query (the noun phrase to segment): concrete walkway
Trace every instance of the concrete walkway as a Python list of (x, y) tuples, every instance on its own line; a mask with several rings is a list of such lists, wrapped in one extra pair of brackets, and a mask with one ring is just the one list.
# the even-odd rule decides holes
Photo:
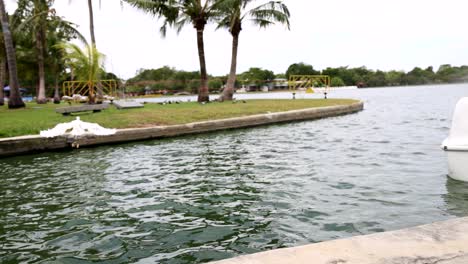
[(274, 250), (221, 261), (212, 262), (218, 264), (351, 264), (468, 264), (468, 217), (464, 217), (396, 231), (386, 232), (337, 240), (290, 248)]

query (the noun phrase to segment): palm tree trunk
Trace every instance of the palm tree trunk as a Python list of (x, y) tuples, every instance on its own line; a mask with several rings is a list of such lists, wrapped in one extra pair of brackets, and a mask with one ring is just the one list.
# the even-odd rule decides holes
[(227, 83), (222, 95), (221, 100), (221, 101), (225, 101), (225, 100), (229, 101), (233, 99), (234, 88), (236, 79), (237, 56), (238, 50), (239, 33), (234, 33), (232, 34), (233, 38), (232, 49), (231, 66), (229, 75)]
[[(90, 25), (90, 32), (91, 38), (92, 48), (96, 48), (96, 42), (94, 28), (94, 16), (93, 11), (92, 0), (88, 0), (89, 15)], [(102, 92), (100, 92), (99, 85), (100, 87), (100, 82), (98, 82), (97, 85), (98, 87), (97, 92), (97, 96), (94, 92), (96, 91), (94, 88), (94, 84), (93, 82), (92, 86), (90, 89), (94, 90), (90, 94), (88, 103), (92, 104), (96, 103), (96, 97), (98, 101), (102, 101)]]
[(4, 92), (3, 90), (6, 78), (6, 61), (4, 57), (3, 56), (0, 60), (0, 106), (3, 106), (4, 104)]
[(10, 88), (10, 95), (8, 103), (8, 108), (20, 108), (25, 107), (19, 92), (19, 85), (17, 73), (16, 57), (11, 33), (9, 29), (9, 24), (7, 15), (5, 9), (4, 1), (0, 0), (0, 11), (1, 21), (4, 38), (6, 55), (7, 55), (7, 60), (10, 80), (9, 84)]
[(198, 93), (198, 102), (209, 102), (209, 101), (208, 79), (206, 66), (205, 55), (204, 50), (203, 29), (197, 29), (197, 40), (199, 57), (200, 65), (200, 82), (201, 80), (200, 87)]
[(96, 98), (94, 86), (96, 84), (91, 80), (92, 81), (88, 81), (88, 87), (89, 91), (88, 98), (88, 104), (95, 104), (96, 102)]
[(40, 29), (36, 32), (36, 42), (38, 66), (39, 86), (37, 101), (38, 104), (45, 104), (47, 101), (45, 90), (45, 76), (44, 55), (44, 36), (43, 31), (44, 30)]
[(55, 82), (54, 99), (54, 104), (60, 104), (60, 100), (59, 87), (58, 75), (55, 71)]
[(96, 47), (96, 43), (94, 31), (94, 20), (93, 11), (92, 0), (88, 0), (89, 17), (90, 21), (90, 26), (91, 42), (94, 47)]

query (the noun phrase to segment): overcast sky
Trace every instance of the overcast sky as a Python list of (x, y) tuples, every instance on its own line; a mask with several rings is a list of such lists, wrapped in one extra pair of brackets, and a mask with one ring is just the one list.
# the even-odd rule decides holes
[[(244, 71), (251, 67), (260, 67), (282, 74), (291, 63), (304, 62), (313, 65), (316, 70), (328, 67), (348, 66), (353, 67), (365, 66), (370, 69), (389, 70), (393, 69), (409, 71), (416, 66), (423, 67), (432, 66), (436, 69), (442, 64), (462, 65), (468, 63), (468, 0), (290, 0), (284, 0), (291, 12), (291, 31), (287, 30), (284, 26), (276, 25), (266, 29), (260, 29), (248, 24), (244, 25), (241, 34), (238, 61), (238, 72)], [(106, 69), (125, 79), (132, 77), (139, 68), (157, 68), (167, 65), (181, 70), (194, 71), (199, 69), (195, 30), (188, 25), (178, 36), (172, 29), (164, 39), (159, 32), (160, 22), (151, 16), (126, 5), (121, 7), (119, 0), (101, 0), (101, 8), (98, 0), (93, 0), (95, 12), (95, 27), (97, 46), (100, 51), (106, 55)], [(232, 37), (224, 30), (215, 31), (213, 26), (209, 26), (205, 33), (205, 48), (208, 72), (213, 75), (223, 75), (229, 72)], [(87, 0), (56, 0), (55, 6), (57, 14), (79, 25), (79, 29), (89, 40), (89, 24)], [(14, 0), (7, 0), (7, 9), (11, 12), (15, 7)]]

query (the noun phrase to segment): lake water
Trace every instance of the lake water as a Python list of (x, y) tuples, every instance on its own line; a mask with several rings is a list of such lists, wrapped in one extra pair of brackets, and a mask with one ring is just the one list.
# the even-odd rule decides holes
[[(277, 125), (192, 136), (0, 159), (0, 263), (51, 261), (63, 263), (86, 263), (90, 262), (115, 263), (197, 263), (272, 249), (403, 228), (468, 215), (468, 184), (454, 181), (447, 177), (447, 161), (439, 145), (449, 132), (451, 115), (455, 104), (460, 97), (468, 95), (468, 85), (435, 86), (368, 89), (331, 92), (330, 97), (356, 98), (365, 101), (365, 110), (356, 114), (313, 121)], [(291, 96), (284, 93), (269, 96)]]

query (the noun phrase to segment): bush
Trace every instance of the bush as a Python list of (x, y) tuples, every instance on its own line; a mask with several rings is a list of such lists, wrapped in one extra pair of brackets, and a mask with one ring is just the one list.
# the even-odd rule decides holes
[(200, 86), (200, 80), (198, 79), (193, 79), (195, 80), (191, 80), (188, 85), (188, 88), (191, 93), (197, 94), (198, 92), (198, 90)]
[(334, 87), (340, 87), (345, 86), (345, 84), (343, 80), (339, 77), (333, 77), (331, 80), (331, 86)]
[(166, 90), (168, 89), (168, 85), (164, 82), (162, 81), (158, 81), (158, 82), (151, 85), (151, 90), (153, 91)]
[(175, 80), (171, 82), (171, 86), (170, 90), (175, 91), (180, 91), (184, 90), (185, 86), (186, 86), (184, 81), (179, 80)]
[(212, 92), (219, 92), (223, 85), (223, 83), (221, 79), (217, 78), (213, 79), (210, 79), (208, 83), (209, 91)]
[(125, 92), (128, 93), (138, 93), (136, 94), (144, 93), (145, 91), (144, 87), (142, 86), (126, 86), (125, 88)]

